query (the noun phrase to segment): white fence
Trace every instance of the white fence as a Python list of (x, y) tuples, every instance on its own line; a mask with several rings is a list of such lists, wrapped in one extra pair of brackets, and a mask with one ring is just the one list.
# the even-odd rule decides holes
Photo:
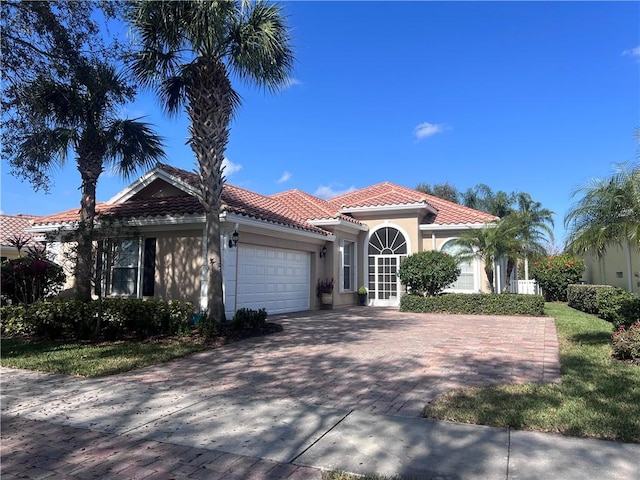
[(510, 283), (510, 287), (509, 289), (510, 293), (541, 295), (542, 293), (540, 288), (535, 280), (512, 280)]

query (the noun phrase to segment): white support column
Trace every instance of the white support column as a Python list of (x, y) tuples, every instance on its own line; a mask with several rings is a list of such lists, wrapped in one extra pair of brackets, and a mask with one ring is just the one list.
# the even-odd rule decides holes
[(201, 260), (202, 262), (201, 271), (201, 284), (200, 303), (200, 307), (201, 311), (206, 311), (208, 306), (207, 296), (208, 278), (208, 262), (207, 257), (208, 243), (208, 239), (206, 233), (206, 227), (207, 226), (203, 227)]

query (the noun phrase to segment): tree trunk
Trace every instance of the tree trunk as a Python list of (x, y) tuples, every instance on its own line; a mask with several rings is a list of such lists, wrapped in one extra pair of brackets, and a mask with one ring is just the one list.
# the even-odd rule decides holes
[(229, 137), (229, 125), (237, 97), (230, 84), (224, 64), (218, 61), (201, 57), (197, 62), (192, 81), (187, 90), (188, 103), (187, 112), (191, 120), (189, 143), (198, 160), (201, 196), (201, 202), (205, 209), (207, 244), (207, 309), (209, 316), (218, 321), (225, 321), (225, 311), (223, 299), (223, 288), (219, 215), (221, 206), (224, 180), (222, 164)]
[(495, 293), (494, 280), (494, 272), (492, 268), (487, 264), (486, 263), (484, 269), (488, 280), (491, 292), (491, 293)]
[(77, 233), (77, 252), (74, 289), (76, 298), (81, 301), (86, 302), (91, 301), (91, 294), (93, 266), (93, 237), (96, 203), (96, 188), (99, 177), (102, 172), (102, 162), (104, 151), (98, 138), (91, 134), (92, 129), (88, 128), (78, 147), (78, 169), (82, 178), (80, 217)]

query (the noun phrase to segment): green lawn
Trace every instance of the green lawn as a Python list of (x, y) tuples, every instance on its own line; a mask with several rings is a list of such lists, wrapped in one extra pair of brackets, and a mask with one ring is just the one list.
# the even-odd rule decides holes
[(548, 303), (545, 307), (546, 314), (556, 318), (562, 370), (562, 382), (556, 385), (527, 384), (461, 389), (444, 394), (425, 407), (423, 416), (460, 422), (552, 432), (575, 436), (592, 437), (621, 441), (640, 443), (640, 367), (622, 363), (612, 360), (610, 341), (613, 329), (611, 324), (591, 315), (577, 311), (563, 304)]
[(167, 361), (209, 348), (206, 344), (188, 341), (152, 342), (117, 342), (99, 345), (76, 343), (65, 343), (45, 342), (33, 343), (18, 339), (1, 339), (0, 365), (4, 367), (18, 368), (89, 377), (109, 375)]

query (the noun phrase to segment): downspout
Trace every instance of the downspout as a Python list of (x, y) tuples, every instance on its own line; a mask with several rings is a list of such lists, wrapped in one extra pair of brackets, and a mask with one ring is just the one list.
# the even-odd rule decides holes
[(631, 246), (631, 242), (628, 240), (626, 244), (627, 261), (628, 281), (628, 291), (632, 293), (633, 293), (633, 276), (632, 269)]

